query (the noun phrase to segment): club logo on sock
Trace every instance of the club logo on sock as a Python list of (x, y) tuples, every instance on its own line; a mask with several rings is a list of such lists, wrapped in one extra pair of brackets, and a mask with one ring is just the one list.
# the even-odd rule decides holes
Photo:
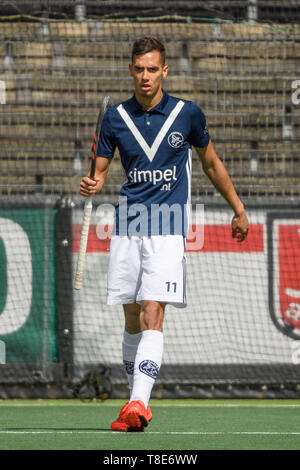
[(156, 379), (158, 375), (159, 370), (159, 366), (154, 362), (150, 360), (143, 360), (139, 365), (139, 370), (146, 375), (154, 379)]
[(134, 369), (134, 362), (124, 360), (123, 362), (125, 367), (126, 373), (129, 375), (133, 375)]

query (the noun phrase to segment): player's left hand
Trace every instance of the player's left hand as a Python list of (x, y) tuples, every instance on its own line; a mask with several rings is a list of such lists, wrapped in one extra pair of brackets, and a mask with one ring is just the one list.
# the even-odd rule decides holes
[(238, 242), (241, 242), (245, 240), (247, 236), (248, 232), (248, 219), (245, 211), (244, 211), (239, 214), (234, 216), (232, 220), (232, 236), (233, 238), (237, 238)]

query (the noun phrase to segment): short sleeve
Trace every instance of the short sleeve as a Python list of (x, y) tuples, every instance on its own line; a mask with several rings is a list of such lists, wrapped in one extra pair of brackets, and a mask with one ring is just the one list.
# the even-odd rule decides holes
[(109, 108), (104, 115), (101, 127), (98, 143), (97, 149), (96, 156), (99, 156), (110, 159), (113, 158), (116, 147), (116, 143), (111, 123), (111, 118), (112, 108)]
[(198, 105), (192, 102), (191, 101), (190, 106), (191, 130), (188, 139), (187, 139), (190, 144), (196, 147), (205, 147), (208, 145), (210, 138), (207, 127), (206, 123), (206, 119), (204, 114)]

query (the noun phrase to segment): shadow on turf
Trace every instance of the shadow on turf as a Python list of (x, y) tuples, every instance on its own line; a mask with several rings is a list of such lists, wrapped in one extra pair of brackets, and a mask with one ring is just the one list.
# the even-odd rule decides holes
[(21, 431), (19, 432), (26, 431), (30, 431), (34, 432), (43, 431), (90, 431), (96, 431), (94, 432), (100, 431), (104, 431), (111, 432), (111, 430), (107, 428), (73, 428), (75, 427), (69, 428), (23, 428), (17, 427), (19, 428), (7, 428), (2, 430), (7, 431)]

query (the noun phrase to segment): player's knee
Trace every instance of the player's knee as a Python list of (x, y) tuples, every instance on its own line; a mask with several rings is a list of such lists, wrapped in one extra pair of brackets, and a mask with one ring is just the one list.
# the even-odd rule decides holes
[(164, 309), (164, 305), (158, 302), (148, 301), (144, 301), (142, 304), (142, 308), (140, 318), (141, 330), (157, 330), (162, 331), (163, 327)]

